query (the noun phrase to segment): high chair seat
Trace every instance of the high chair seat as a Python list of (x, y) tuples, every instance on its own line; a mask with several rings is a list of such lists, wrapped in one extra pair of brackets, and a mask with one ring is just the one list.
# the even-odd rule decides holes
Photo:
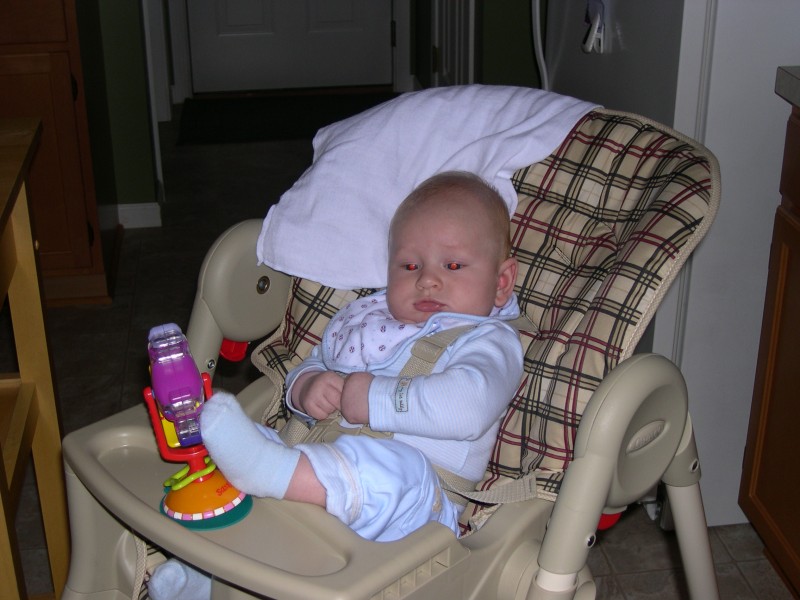
[[(688, 410), (688, 392), (678, 369), (664, 357), (633, 353), (667, 288), (709, 227), (719, 202), (719, 170), (714, 156), (697, 143), (668, 128), (635, 115), (596, 109), (585, 116), (547, 159), (518, 171), (512, 179), (520, 201), (511, 220), (513, 251), (520, 263), (516, 288), (521, 309), (530, 325), (522, 334), (526, 373), (507, 413), (481, 489), (526, 477), (535, 477), (535, 499), (499, 506), (471, 505), (466, 509), (461, 539), (440, 525), (429, 524), (401, 541), (383, 544), (365, 541), (318, 507), (257, 498), (252, 513), (236, 525), (217, 531), (189, 531), (158, 513), (160, 482), (177, 469), (160, 460), (142, 405), (71, 434), (64, 440), (74, 557), (64, 598), (124, 598), (135, 592), (146, 557), (145, 542), (214, 575), (213, 598), (454, 598), (518, 600), (525, 598), (595, 598), (595, 588), (585, 562), (602, 512), (618, 513), (663, 479), (669, 493), (691, 596), (702, 600), (718, 598), (698, 483), (700, 471)], [(187, 336), (199, 369), (213, 373), (223, 338), (254, 341), (276, 330), (254, 353), (253, 361), (265, 374), (237, 396), (249, 415), (278, 427), (287, 417), (280, 402), (285, 372), (308, 354), (337, 308), (370, 290), (338, 290), (258, 266), (251, 256), (261, 223), (250, 220), (224, 233), (205, 258)]]

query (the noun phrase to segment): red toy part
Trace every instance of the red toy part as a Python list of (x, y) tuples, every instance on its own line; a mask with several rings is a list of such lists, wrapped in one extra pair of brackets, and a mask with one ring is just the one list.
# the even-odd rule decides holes
[(602, 514), (598, 526), (598, 530), (604, 530), (609, 528), (616, 524), (619, 520), (622, 513), (605, 514)]
[[(154, 398), (151, 387), (146, 387), (143, 392), (145, 401), (154, 431), (159, 451), (163, 459), (172, 462), (186, 462), (189, 466), (190, 474), (205, 469), (205, 458), (208, 454), (204, 444), (199, 444), (184, 448), (171, 448), (167, 442), (165, 434), (160, 422), (160, 414)], [(205, 398), (207, 399), (212, 395), (211, 377), (206, 373), (201, 373)]]
[(243, 360), (246, 355), (249, 343), (247, 342), (237, 342), (226, 339), (223, 339), (220, 351), (220, 355), (229, 361), (236, 362)]

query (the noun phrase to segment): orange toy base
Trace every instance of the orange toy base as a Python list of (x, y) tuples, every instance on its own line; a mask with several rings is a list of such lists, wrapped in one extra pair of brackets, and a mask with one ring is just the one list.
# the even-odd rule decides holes
[(211, 474), (201, 480), (195, 481), (179, 489), (169, 491), (163, 501), (163, 508), (165, 513), (172, 518), (181, 521), (193, 521), (213, 518), (224, 514), (238, 507), (246, 497), (245, 493), (240, 492), (230, 484), (218, 470), (214, 470)]

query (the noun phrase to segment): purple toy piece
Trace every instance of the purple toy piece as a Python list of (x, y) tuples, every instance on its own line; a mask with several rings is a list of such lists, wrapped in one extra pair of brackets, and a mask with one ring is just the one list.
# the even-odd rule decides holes
[(148, 338), (148, 351), (151, 368), (152, 392), (164, 417), (174, 425), (177, 440), (182, 448), (202, 443), (199, 427), (199, 416), (204, 401), (203, 380), (190, 352), (188, 342), (179, 326), (173, 323), (169, 323), (151, 328)]

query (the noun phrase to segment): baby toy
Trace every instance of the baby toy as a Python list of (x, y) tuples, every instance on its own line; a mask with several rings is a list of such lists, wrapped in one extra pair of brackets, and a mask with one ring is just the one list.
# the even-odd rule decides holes
[(252, 506), (252, 499), (234, 488), (225, 478), (210, 459), (202, 440), (199, 417), (205, 400), (212, 394), (210, 376), (206, 373), (200, 373), (190, 352), (188, 341), (178, 325), (170, 323), (151, 328), (148, 338), (148, 349), (152, 386), (144, 389), (144, 397), (162, 459), (172, 462), (186, 462), (186, 466), (164, 482), (165, 496), (160, 506), (163, 513), (192, 529), (213, 529), (227, 526), (239, 521), (248, 514)]

